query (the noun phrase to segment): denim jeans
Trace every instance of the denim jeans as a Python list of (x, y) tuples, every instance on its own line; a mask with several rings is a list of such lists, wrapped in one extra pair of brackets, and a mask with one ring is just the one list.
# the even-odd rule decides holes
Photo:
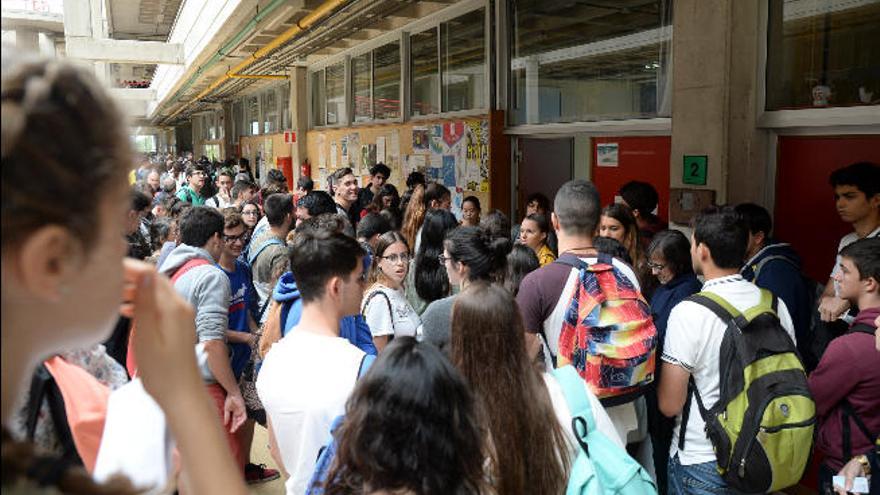
[(717, 471), (715, 462), (710, 462), (685, 466), (680, 463), (677, 454), (668, 461), (668, 495), (735, 495), (741, 493), (728, 487)]

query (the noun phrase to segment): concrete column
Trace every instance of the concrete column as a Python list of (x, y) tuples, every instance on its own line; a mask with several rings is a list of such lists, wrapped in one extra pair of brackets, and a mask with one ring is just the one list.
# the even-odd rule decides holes
[(756, 128), (756, 102), (760, 88), (757, 84), (760, 9), (764, 2), (744, 2), (736, 0), (676, 0), (674, 7), (673, 51), (674, 55), (672, 113), (671, 186), (704, 188), (700, 186), (683, 185), (683, 155), (708, 155), (707, 189), (716, 190), (716, 200), (719, 204), (746, 201), (764, 202), (766, 188), (773, 187), (772, 180), (768, 181), (766, 157), (767, 133)]
[(26, 50), (34, 52), (39, 52), (40, 49), (39, 44), (39, 34), (36, 30), (20, 28), (16, 28), (16, 47), (21, 50)]
[[(289, 106), (291, 119), (291, 129), (295, 132), (296, 142), (292, 144), (291, 154), (294, 173), (294, 182), (300, 178), (300, 166), (307, 157), (307, 134), (309, 127), (309, 97), (307, 83), (307, 69), (303, 67), (292, 67), (289, 74), (290, 90)], [(313, 177), (317, 176), (317, 164), (312, 158)]]

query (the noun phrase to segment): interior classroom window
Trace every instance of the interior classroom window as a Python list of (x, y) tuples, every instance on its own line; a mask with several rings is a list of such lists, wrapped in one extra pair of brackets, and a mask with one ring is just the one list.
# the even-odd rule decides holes
[(400, 83), (401, 75), (400, 44), (398, 40), (373, 50), (372, 54), (373, 68), (373, 115), (375, 119), (392, 119), (401, 117), (401, 110)]
[(439, 100), (439, 60), (438, 45), (439, 39), (437, 26), (410, 36), (411, 68), (411, 106), (413, 115), (426, 115), (438, 113), (440, 109)]
[(154, 153), (157, 151), (156, 140), (156, 136), (152, 135), (135, 135), (134, 138), (135, 144), (135, 148), (138, 152), (143, 153)]
[(451, 20), (440, 25), (442, 90), (442, 111), (447, 112), (482, 108), (487, 107), (486, 83), (485, 16), (485, 9), (478, 9)]
[(278, 101), (275, 88), (270, 88), (262, 93), (263, 123), (263, 134), (268, 134), (277, 132), (278, 128)]
[(371, 90), (372, 68), (372, 52), (368, 52), (361, 55), (357, 56), (351, 58), (351, 69), (353, 100), (353, 122), (363, 122), (372, 120), (372, 99)]
[(324, 69), (311, 73), (311, 102), (313, 126), (322, 126), (326, 124), (326, 103), (325, 80), (325, 72)]
[(766, 94), (766, 110), (775, 110), (838, 106), (880, 105), (880, 0), (851, 1), (835, 0), (796, 1), (788, 0), (770, 0), (769, 5), (767, 37)]
[(251, 136), (260, 134), (259, 111), (259, 100), (257, 96), (248, 96), (246, 100), (247, 124), (247, 128)]
[(345, 65), (343, 61), (325, 68), (326, 115), (326, 125), (331, 125), (342, 124), (346, 122), (345, 103)]
[(525, 124), (664, 117), (671, 114), (671, 79), (672, 0), (643, 0), (620, 5), (616, 2), (547, 2), (539, 0), (510, 0), (510, 86), (509, 117), (512, 125)]

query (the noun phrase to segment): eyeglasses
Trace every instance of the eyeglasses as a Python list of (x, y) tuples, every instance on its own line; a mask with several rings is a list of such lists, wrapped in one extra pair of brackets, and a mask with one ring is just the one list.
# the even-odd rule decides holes
[(231, 243), (239, 240), (244, 242), (246, 240), (247, 236), (247, 232), (243, 232), (243, 233), (237, 236), (233, 236), (225, 235), (222, 236), (225, 242)]
[(439, 255), (437, 259), (438, 259), (438, 261), (441, 265), (445, 265), (446, 261), (453, 261), (453, 258), (451, 257), (447, 257), (443, 255)]
[(400, 253), (398, 254), (394, 254), (386, 256), (381, 257), (391, 263), (397, 263), (398, 261), (406, 263), (411, 259), (409, 253)]
[(649, 261), (646, 264), (650, 269), (659, 271), (664, 269), (666, 265), (664, 264), (656, 263)]
[(244, 211), (240, 214), (243, 215), (253, 216), (257, 216), (259, 215), (258, 211), (254, 210), (249, 210), (251, 211)]

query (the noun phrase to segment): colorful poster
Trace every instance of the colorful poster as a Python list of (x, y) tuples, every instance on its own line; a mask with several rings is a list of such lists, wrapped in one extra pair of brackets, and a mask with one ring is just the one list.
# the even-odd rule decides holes
[(386, 157), (389, 161), (391, 165), (395, 166), (399, 165), (400, 149), (400, 133), (398, 129), (394, 129), (391, 134), (390, 141), (388, 148), (389, 148), (386, 152)]
[(337, 148), (337, 142), (333, 141), (330, 145), (330, 169), (336, 169), (338, 165), (337, 156), (338, 149)]
[(343, 166), (352, 168), (355, 175), (359, 175), (359, 170), (361, 159), (361, 152), (360, 137), (358, 133), (349, 134), (348, 142), (349, 159), (347, 163), (343, 163)]
[(443, 142), (449, 147), (454, 146), (464, 136), (464, 122), (448, 122), (443, 124), (442, 128), (443, 132)]
[(448, 187), (455, 187), (456, 183), (456, 164), (457, 160), (455, 155), (444, 155), (442, 162), (443, 163), (442, 170), (442, 183)]
[(428, 129), (424, 127), (413, 127), (412, 132), (412, 145), (414, 153), (427, 153), (429, 150), (429, 140)]

